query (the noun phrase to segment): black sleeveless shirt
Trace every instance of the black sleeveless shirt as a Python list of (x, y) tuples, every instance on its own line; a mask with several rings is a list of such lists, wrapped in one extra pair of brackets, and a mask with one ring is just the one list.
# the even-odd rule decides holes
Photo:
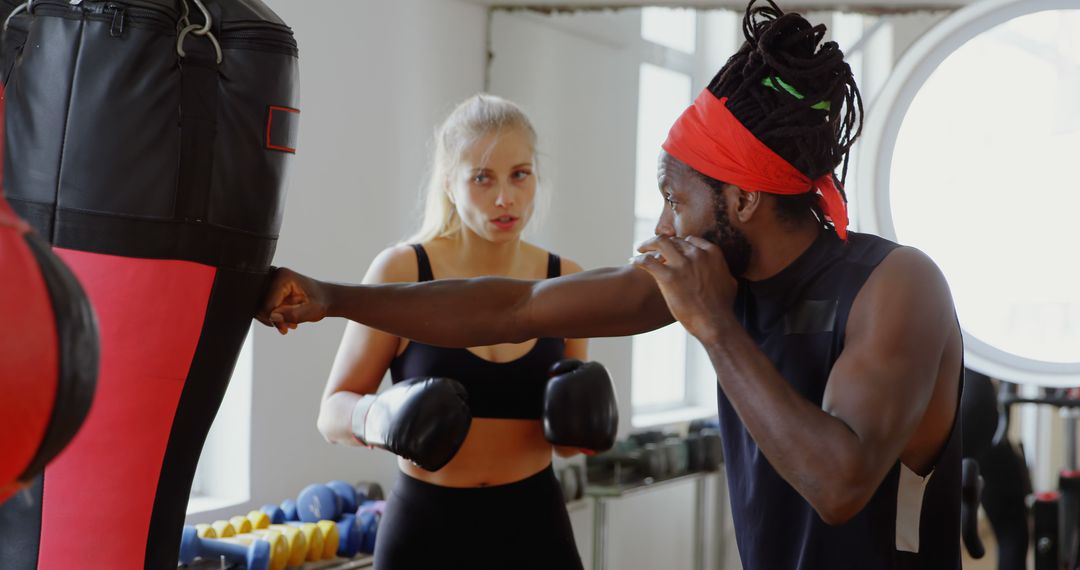
[[(864, 509), (848, 522), (833, 527), (823, 522), (807, 501), (775, 471), (751, 437), (723, 391), (717, 391), (732, 512), (742, 563), (747, 570), (876, 570), (907, 569), (960, 570), (960, 486), (961, 460), (959, 414), (931, 474), (925, 480), (897, 461)], [(899, 245), (875, 236), (849, 232), (847, 244), (831, 232), (823, 232), (807, 251), (777, 275), (757, 282), (740, 280), (735, 306), (736, 317), (780, 373), (804, 398), (820, 406), (829, 374), (844, 346), (845, 330), (853, 301), (872, 271)]]
[[(394, 384), (407, 379), (427, 376), (452, 378), (460, 382), (467, 390), (469, 407), (473, 417), (538, 420), (542, 417), (543, 403), (549, 368), (564, 357), (565, 340), (556, 338), (540, 338), (528, 353), (513, 361), (502, 363), (488, 361), (465, 349), (439, 347), (410, 340), (407, 348), (390, 363), (391, 378)], [(429, 259), (423, 247), (414, 243), (413, 248), (417, 256), (420, 282), (434, 280)], [(558, 277), (561, 273), (561, 262), (559, 256), (549, 253), (547, 278)]]

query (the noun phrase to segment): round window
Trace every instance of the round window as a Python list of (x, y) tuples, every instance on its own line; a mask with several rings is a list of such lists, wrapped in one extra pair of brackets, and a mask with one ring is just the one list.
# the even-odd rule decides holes
[(1080, 385), (1080, 177), (1074, 173), (1080, 164), (1080, 12), (1074, 0), (1011, 0), (978, 3), (955, 13), (920, 39), (900, 62), (866, 120), (858, 183), (860, 215), (865, 229), (921, 249), (936, 261), (950, 282), (964, 336), (967, 366), (1004, 380), (1049, 385)]

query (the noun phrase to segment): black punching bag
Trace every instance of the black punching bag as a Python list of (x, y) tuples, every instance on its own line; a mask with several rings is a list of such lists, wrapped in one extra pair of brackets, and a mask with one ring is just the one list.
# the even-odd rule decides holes
[(200, 453), (256, 308), (276, 243), (298, 123), (297, 47), (290, 28), (258, 0), (37, 0), (11, 17), (2, 45), (7, 101), (4, 182), (12, 207), (46, 237), (84, 285), (98, 318), (102, 356), (97, 394), (84, 425), (68, 449), (47, 467), (33, 501), (10, 501), (0, 509), (0, 550), (5, 570), (123, 568), (175, 569), (191, 482)]

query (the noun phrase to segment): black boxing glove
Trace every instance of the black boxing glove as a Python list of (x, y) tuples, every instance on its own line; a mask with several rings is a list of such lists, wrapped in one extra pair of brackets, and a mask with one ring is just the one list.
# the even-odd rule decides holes
[(385, 449), (414, 463), (425, 470), (436, 471), (446, 465), (454, 456), (466, 438), (471, 424), (471, 414), (467, 404), (467, 395), (463, 386), (455, 380), (444, 378), (415, 378), (396, 384), (378, 394), (364, 396), (355, 406), (352, 413), (352, 433), (361, 444)]
[(570, 359), (557, 362), (549, 372), (551, 376), (546, 387), (543, 415), (545, 439), (554, 445), (577, 448), (588, 454), (593, 454), (610, 449), (614, 444), (618, 427), (618, 412), (613, 383), (605, 368), (597, 362), (585, 362)]

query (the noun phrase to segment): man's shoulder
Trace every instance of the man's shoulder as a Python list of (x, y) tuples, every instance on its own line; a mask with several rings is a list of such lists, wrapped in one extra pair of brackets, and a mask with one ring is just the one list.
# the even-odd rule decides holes
[(856, 263), (876, 265), (896, 249), (903, 247), (899, 243), (874, 234), (855, 232), (848, 232), (848, 238), (843, 244), (843, 250), (845, 258)]
[(893, 300), (911, 295), (918, 297), (931, 296), (951, 306), (951, 296), (945, 276), (935, 262), (926, 254), (915, 247), (904, 245), (877, 235), (867, 233), (849, 232), (847, 241), (843, 243), (841, 250), (843, 259), (849, 269), (841, 279), (850, 278), (860, 274), (864, 280), (858, 288), (858, 296), (874, 299), (875, 305), (880, 302), (888, 303)]
[(939, 306), (943, 310), (954, 310), (950, 289), (946, 277), (934, 261), (927, 254), (914, 247), (901, 245), (878, 238), (892, 244), (891, 249), (873, 269), (864, 286), (867, 291), (859, 293), (877, 301), (875, 305), (897, 302), (905, 303), (918, 302)]

